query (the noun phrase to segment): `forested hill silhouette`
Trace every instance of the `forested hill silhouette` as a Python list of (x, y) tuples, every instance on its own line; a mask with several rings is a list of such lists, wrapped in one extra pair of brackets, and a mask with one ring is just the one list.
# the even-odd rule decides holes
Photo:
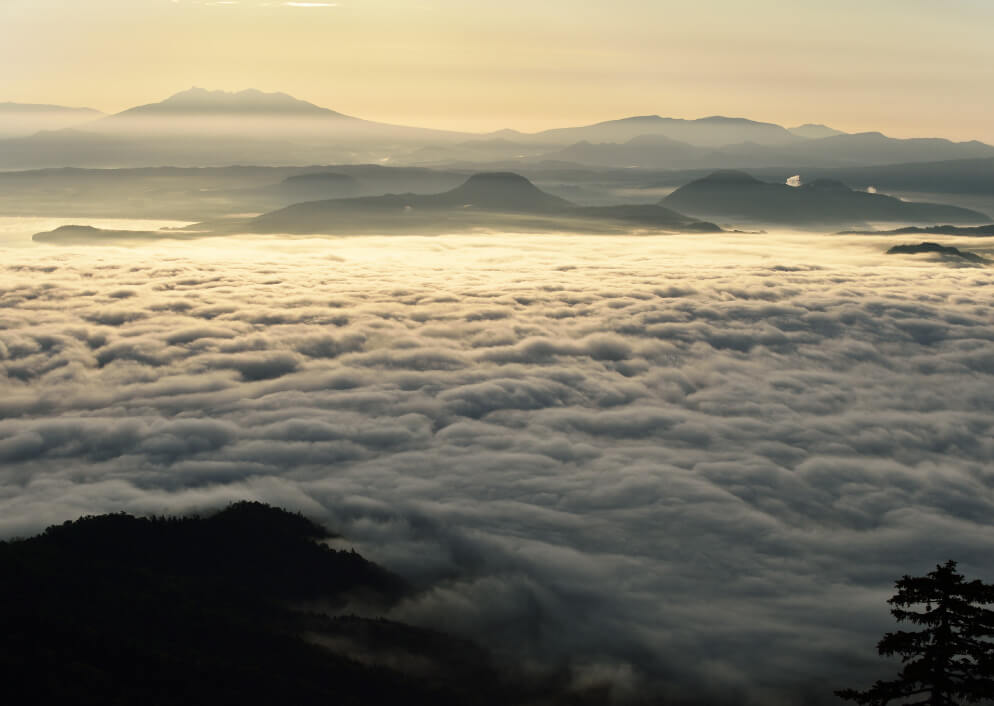
[(657, 205), (623, 205), (608, 207), (580, 207), (569, 201), (542, 191), (523, 176), (508, 172), (474, 174), (460, 186), (440, 194), (388, 194), (383, 196), (333, 199), (300, 203), (262, 215), (248, 221), (195, 225), (190, 230), (219, 230), (228, 232), (338, 234), (406, 232), (446, 232), (480, 228), (501, 229), (524, 228), (533, 232), (570, 231), (621, 232), (635, 228), (697, 232), (719, 232), (720, 227)]
[(854, 191), (840, 181), (822, 178), (798, 187), (761, 181), (743, 172), (725, 169), (683, 186), (660, 201), (661, 205), (707, 217), (762, 224), (807, 225), (851, 224), (872, 221), (979, 223), (990, 221), (988, 216), (966, 208), (932, 203), (910, 202), (882, 194)]
[[(543, 695), (507, 685), (496, 673), (485, 650), (461, 639), (385, 620), (340, 614), (358, 603), (368, 615), (409, 593), (404, 581), (351, 551), (334, 551), (321, 543), (330, 533), (302, 516), (256, 503), (239, 503), (207, 517), (145, 519), (119, 514), (84, 518), (52, 527), (36, 537), (0, 543), (0, 699), (5, 703), (158, 704), (512, 704)], [(324, 605), (324, 613), (307, 612), (303, 606)]]

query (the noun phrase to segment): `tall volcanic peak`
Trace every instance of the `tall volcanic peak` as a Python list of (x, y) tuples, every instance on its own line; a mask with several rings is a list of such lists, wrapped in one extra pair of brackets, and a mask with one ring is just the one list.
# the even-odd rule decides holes
[(160, 102), (139, 106), (120, 113), (121, 116), (152, 113), (173, 114), (239, 114), (260, 115), (348, 117), (336, 112), (293, 97), (285, 93), (277, 92), (268, 93), (254, 89), (232, 92), (194, 87), (169, 97)]

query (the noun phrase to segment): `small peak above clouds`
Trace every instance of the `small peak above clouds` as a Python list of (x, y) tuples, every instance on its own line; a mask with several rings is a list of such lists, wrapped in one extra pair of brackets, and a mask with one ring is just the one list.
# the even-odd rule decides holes
[(513, 172), (488, 172), (471, 175), (464, 184), (438, 198), (444, 201), (471, 204), (480, 208), (496, 208), (523, 211), (534, 211), (557, 210), (572, 205), (565, 200), (542, 191), (526, 178)]
[(799, 126), (788, 128), (788, 130), (793, 136), (809, 139), (818, 139), (846, 134), (845, 132), (830, 127), (822, 124), (809, 123)]
[(697, 183), (720, 184), (734, 184), (739, 185), (758, 184), (762, 184), (763, 182), (749, 174), (738, 170), (718, 170), (699, 180)]

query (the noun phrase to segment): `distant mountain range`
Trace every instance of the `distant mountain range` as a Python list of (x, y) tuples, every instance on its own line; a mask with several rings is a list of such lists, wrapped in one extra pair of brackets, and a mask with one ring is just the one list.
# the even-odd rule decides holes
[(994, 157), (994, 147), (980, 142), (954, 142), (942, 139), (894, 139), (879, 133), (840, 134), (810, 139), (799, 138), (791, 144), (765, 145), (753, 142), (744, 142), (716, 147), (702, 147), (675, 140), (664, 135), (640, 135), (622, 143), (597, 143), (582, 141), (559, 150), (539, 155), (536, 159), (612, 168), (670, 169), (768, 167), (812, 168), (843, 167)]
[(54, 105), (5, 102), (0, 104), (0, 140), (4, 139), (27, 136), (42, 131), (58, 130), (78, 126), (102, 117), (104, 113), (88, 108), (74, 108)]
[(236, 164), (283, 166), (328, 163), (373, 163), (443, 165), (519, 171), (529, 165), (554, 164), (599, 168), (685, 169), (750, 168), (832, 168), (949, 160), (994, 158), (994, 147), (978, 142), (953, 142), (942, 139), (893, 139), (876, 132), (846, 134), (824, 125), (810, 124), (790, 128), (736, 117), (714, 116), (691, 120), (648, 115), (531, 133), (504, 130), (484, 135), (393, 125), (360, 119), (280, 93), (247, 90), (235, 93), (192, 88), (163, 100), (107, 116), (91, 111), (39, 106), (34, 111), (0, 105), (0, 138), (0, 170), (52, 167), (226, 166)]
[(614, 142), (625, 141), (642, 136), (661, 136), (699, 147), (716, 147), (743, 142), (750, 142), (762, 145), (778, 145), (789, 144), (802, 139), (779, 125), (738, 118), (714, 116), (691, 120), (669, 118), (656, 115), (632, 117), (602, 122), (587, 126), (553, 129), (531, 134), (509, 131), (502, 131), (494, 135), (517, 142), (566, 145), (584, 141), (595, 142)]
[(659, 205), (723, 222), (772, 225), (815, 226), (835, 226), (874, 222), (930, 223), (982, 223), (991, 221), (985, 214), (965, 208), (932, 203), (910, 202), (882, 194), (854, 191), (840, 181), (821, 179), (799, 186), (764, 182), (740, 171), (720, 171), (680, 187), (660, 201)]

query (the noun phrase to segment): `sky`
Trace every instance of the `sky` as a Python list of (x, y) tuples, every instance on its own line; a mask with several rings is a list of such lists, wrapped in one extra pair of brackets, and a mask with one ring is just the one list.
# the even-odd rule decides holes
[(0, 0), (0, 100), (91, 106), (109, 113), (159, 100), (194, 85), (215, 89), (283, 91), (340, 112), (380, 121), (477, 131), (509, 127), (527, 131), (649, 113), (690, 118), (715, 114), (734, 115), (789, 125), (819, 121), (847, 131), (878, 130), (897, 137), (928, 136), (994, 141), (994, 45), (989, 40), (994, 4), (983, 0), (899, 0), (808, 2), (714, 0), (691, 3), (654, 0), (575, 1), (351, 0), (296, 2), (285, 0)]

